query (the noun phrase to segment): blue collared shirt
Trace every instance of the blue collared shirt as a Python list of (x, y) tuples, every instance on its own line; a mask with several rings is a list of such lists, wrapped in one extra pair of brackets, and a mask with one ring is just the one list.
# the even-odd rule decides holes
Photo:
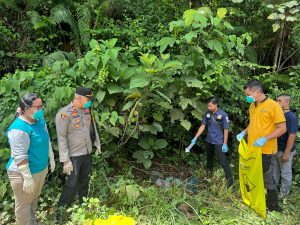
[[(223, 111), (224, 110), (218, 109), (218, 111), (213, 114), (211, 113), (213, 112), (208, 111), (204, 114), (202, 122), (202, 125), (206, 125), (208, 128), (207, 136), (205, 141), (211, 144), (223, 144), (224, 142), (224, 129), (228, 129), (229, 127), (229, 121), (228, 114)], [(213, 116), (215, 120), (212, 119)]]

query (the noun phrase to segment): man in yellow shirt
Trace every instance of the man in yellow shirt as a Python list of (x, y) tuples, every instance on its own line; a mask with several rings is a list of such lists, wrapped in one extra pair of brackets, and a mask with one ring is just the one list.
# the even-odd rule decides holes
[(269, 211), (281, 211), (281, 209), (278, 205), (278, 197), (277, 184), (274, 177), (275, 155), (277, 152), (277, 138), (286, 132), (286, 125), (283, 111), (279, 104), (273, 100), (268, 98), (264, 93), (261, 85), (258, 81), (254, 80), (249, 82), (245, 85), (244, 90), (246, 97), (246, 101), (251, 104), (249, 109), (250, 119), (248, 127), (236, 136), (239, 141), (248, 133), (248, 145), (257, 146), (262, 148), (262, 158), (264, 182), (264, 185), (267, 190), (266, 205)]

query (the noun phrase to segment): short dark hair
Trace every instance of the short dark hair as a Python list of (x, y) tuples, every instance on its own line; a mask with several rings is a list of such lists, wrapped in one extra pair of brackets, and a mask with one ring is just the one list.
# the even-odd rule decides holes
[(252, 89), (256, 89), (256, 90), (260, 89), (261, 91), (262, 92), (263, 92), (263, 88), (261, 84), (258, 80), (252, 80), (250, 81), (246, 84), (244, 86), (244, 90), (248, 88), (252, 90)]
[(207, 99), (207, 104), (210, 103), (211, 103), (215, 105), (219, 104), (218, 103), (218, 99), (214, 97), (211, 97)]
[(287, 97), (291, 98), (291, 95), (287, 94), (288, 93), (285, 93), (281, 94), (277, 97)]

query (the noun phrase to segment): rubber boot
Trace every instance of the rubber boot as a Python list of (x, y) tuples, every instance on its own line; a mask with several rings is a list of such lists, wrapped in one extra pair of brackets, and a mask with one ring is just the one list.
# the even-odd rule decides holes
[(275, 211), (281, 212), (283, 211), (281, 207), (278, 204), (278, 191), (276, 190), (267, 190), (267, 194), (266, 203), (267, 208), (270, 212)]

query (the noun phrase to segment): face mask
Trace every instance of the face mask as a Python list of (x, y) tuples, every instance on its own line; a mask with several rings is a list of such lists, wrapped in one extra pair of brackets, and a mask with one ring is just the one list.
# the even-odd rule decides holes
[(246, 96), (245, 100), (246, 100), (247, 103), (251, 103), (250, 104), (255, 102), (255, 99), (251, 96)]
[(83, 107), (85, 109), (89, 108), (90, 106), (91, 108), (92, 102), (91, 101), (87, 101)]
[[(250, 95), (251, 96), (246, 96), (245, 101), (246, 99), (246, 102), (251, 104), (252, 103), (256, 102), (256, 99)], [(255, 95), (257, 92), (258, 91), (262, 89), (260, 89), (259, 89), (255, 91)]]
[[(32, 119), (36, 120), (43, 119), (44, 117), (44, 109), (40, 109), (36, 111), (32, 114), (34, 115), (30, 115), (29, 113), (27, 113)], [(25, 103), (21, 97), (21, 101), (29, 108), (31, 107), (27, 106), (29, 105)]]
[(44, 117), (44, 110), (42, 109), (38, 109), (40, 110), (35, 111), (32, 117), (35, 121), (36, 120), (43, 119)]

